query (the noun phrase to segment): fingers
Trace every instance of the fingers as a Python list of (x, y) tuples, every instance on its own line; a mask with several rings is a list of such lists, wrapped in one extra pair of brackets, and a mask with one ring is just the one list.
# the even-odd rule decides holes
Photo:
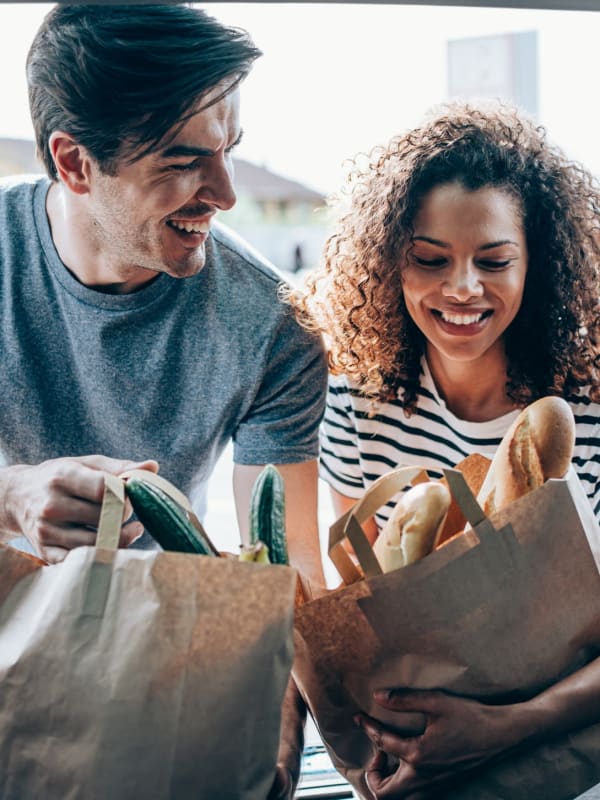
[(379, 689), (374, 692), (374, 700), (382, 707), (395, 711), (427, 713), (431, 707), (435, 700), (438, 693), (430, 691), (422, 690), (384, 689)]
[[(96, 528), (99, 518), (99, 507), (97, 503), (61, 494), (49, 496), (47, 501), (43, 507), (40, 516), (40, 523), (46, 522), (48, 526), (55, 525), (60, 525), (66, 521), (79, 527), (91, 526)], [(40, 538), (44, 539), (44, 533), (40, 530)]]
[(44, 556), (42, 556), (48, 564), (54, 564), (59, 563), (63, 561), (70, 551), (71, 550), (51, 546), (44, 548)]
[(144, 528), (140, 522), (136, 521), (128, 522), (122, 527), (119, 542), (119, 548), (127, 548), (143, 534)]
[(378, 749), (399, 758), (405, 758), (414, 752), (416, 743), (420, 737), (401, 737), (396, 732), (368, 716), (363, 714), (357, 714), (354, 721), (356, 721)]
[(368, 787), (373, 793), (377, 792), (384, 780), (388, 777), (389, 773), (387, 759), (386, 755), (379, 749), (375, 755), (367, 765), (365, 772), (365, 777)]
[(145, 469), (154, 472), (158, 472), (159, 466), (158, 462), (153, 459), (149, 459), (142, 461), (135, 461), (128, 459), (117, 459), (99, 455), (90, 455), (73, 458), (73, 460), (83, 464), (95, 470), (112, 474), (117, 475), (125, 471), (133, 469)]
[(36, 548), (40, 556), (48, 563), (57, 563), (63, 560), (71, 549), (79, 546), (94, 545), (97, 533), (88, 529), (73, 527), (66, 528), (52, 525), (44, 525), (38, 529), (36, 538), (37, 544)]
[(365, 772), (365, 779), (372, 796), (378, 800), (399, 800), (403, 798), (410, 798), (410, 800), (417, 800), (421, 795), (414, 794), (420, 783), (414, 769), (408, 764), (404, 762), (390, 764), (387, 756), (383, 751), (378, 751), (367, 765)]
[(101, 503), (104, 490), (104, 473), (118, 475), (130, 469), (144, 469), (156, 473), (158, 469), (158, 462), (151, 460), (137, 462), (113, 459), (102, 456), (86, 456), (81, 458), (57, 460), (52, 480), (55, 487), (74, 496), (97, 503)]
[[(79, 529), (74, 527), (66, 529), (56, 527), (51, 530), (46, 531), (45, 535), (40, 539), (40, 543), (38, 548), (40, 556), (49, 564), (61, 563), (72, 549), (81, 546), (94, 546), (96, 542), (96, 532), (85, 529)], [(128, 547), (143, 534), (144, 529), (141, 523), (135, 521), (125, 524), (121, 531), (118, 548), (124, 548)], [(49, 544), (44, 544), (45, 540)]]

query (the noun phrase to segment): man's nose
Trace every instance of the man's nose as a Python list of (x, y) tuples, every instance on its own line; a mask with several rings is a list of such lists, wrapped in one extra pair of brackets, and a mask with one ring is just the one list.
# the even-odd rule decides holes
[(224, 211), (231, 209), (235, 204), (237, 199), (233, 183), (234, 170), (231, 158), (220, 154), (215, 154), (202, 172), (201, 179), (195, 195), (196, 200), (212, 205), (218, 209)]

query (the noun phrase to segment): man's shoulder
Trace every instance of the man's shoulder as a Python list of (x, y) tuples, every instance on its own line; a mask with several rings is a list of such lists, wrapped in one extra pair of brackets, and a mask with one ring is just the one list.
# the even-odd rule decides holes
[(270, 261), (263, 256), (250, 244), (232, 229), (220, 222), (214, 222), (211, 228), (212, 237), (218, 257), (227, 261), (233, 266), (242, 266), (250, 269), (251, 273), (257, 280), (272, 284), (276, 286), (286, 280)]
[(45, 176), (37, 174), (20, 174), (0, 177), (0, 203), (5, 206), (13, 206), (16, 204), (29, 202), (35, 191), (38, 185), (49, 182)]

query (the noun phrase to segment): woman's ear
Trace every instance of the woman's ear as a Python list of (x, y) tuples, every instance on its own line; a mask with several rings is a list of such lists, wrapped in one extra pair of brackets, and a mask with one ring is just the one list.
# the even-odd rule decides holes
[(59, 179), (73, 192), (81, 195), (89, 192), (91, 172), (90, 167), (90, 157), (86, 149), (76, 142), (71, 135), (62, 131), (54, 131), (51, 135), (49, 141), (49, 147)]

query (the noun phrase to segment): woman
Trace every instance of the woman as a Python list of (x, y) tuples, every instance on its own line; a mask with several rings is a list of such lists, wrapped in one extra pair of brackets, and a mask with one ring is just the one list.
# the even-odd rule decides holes
[[(327, 244), (323, 268), (293, 301), (327, 337), (332, 371), (322, 442), (322, 475), (330, 484), (336, 511), (341, 515), (381, 475), (399, 465), (415, 464), (435, 469), (452, 466), (474, 451), (491, 456), (521, 408), (543, 395), (558, 395), (569, 401), (576, 420), (577, 440), (573, 463), (598, 518), (600, 513), (600, 386), (598, 379), (600, 328), (600, 192), (592, 176), (547, 142), (545, 132), (509, 109), (450, 105), (420, 126), (372, 153), (370, 162), (350, 174), (345, 210)], [(380, 749), (366, 775), (376, 798), (403, 797), (516, 746), (600, 720), (600, 660), (528, 702), (495, 707), (434, 692), (382, 692), (376, 699), (387, 708), (425, 712), (428, 724), (422, 736), (404, 739), (363, 714), (356, 719)], [(367, 532), (373, 541), (390, 510), (384, 508)], [(386, 753), (400, 759), (398, 768), (388, 767)]]

